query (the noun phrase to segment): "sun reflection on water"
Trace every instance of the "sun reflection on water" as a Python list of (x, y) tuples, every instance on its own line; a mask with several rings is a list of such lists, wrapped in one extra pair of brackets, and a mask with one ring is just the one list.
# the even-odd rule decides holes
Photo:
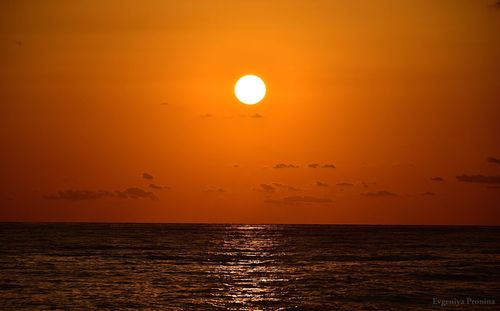
[(273, 230), (272, 226), (260, 225), (256, 226), (238, 226), (232, 230), (228, 230), (223, 239), (211, 241), (215, 245), (214, 251), (209, 253), (209, 257), (214, 259), (213, 275), (223, 280), (216, 292), (211, 303), (214, 307), (231, 306), (239, 310), (255, 310), (255, 306), (250, 309), (249, 304), (256, 305), (274, 304), (286, 297), (286, 285), (290, 280), (288, 271), (281, 261), (283, 254), (283, 238), (277, 230)]

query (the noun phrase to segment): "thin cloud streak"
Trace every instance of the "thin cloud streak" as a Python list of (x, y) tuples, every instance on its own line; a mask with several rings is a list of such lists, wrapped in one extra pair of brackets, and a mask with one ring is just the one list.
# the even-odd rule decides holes
[(462, 174), (464, 175), (456, 176), (457, 180), (461, 182), (477, 183), (492, 184), (500, 184), (500, 176), (495, 176), (475, 175), (470, 175)]
[(290, 196), (282, 199), (274, 200), (267, 200), (263, 201), (266, 203), (275, 204), (321, 204), (330, 203), (333, 201), (332, 200), (328, 198), (324, 198), (309, 196)]

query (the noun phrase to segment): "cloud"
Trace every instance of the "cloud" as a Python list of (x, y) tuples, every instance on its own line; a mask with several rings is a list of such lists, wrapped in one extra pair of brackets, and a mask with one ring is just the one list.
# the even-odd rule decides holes
[(424, 196), (435, 196), (436, 194), (432, 192), (425, 192), (420, 195)]
[(492, 157), (488, 157), (487, 160), (490, 163), (492, 163), (500, 165), (500, 159)]
[(106, 198), (110, 197), (127, 198), (135, 199), (140, 198), (149, 198), (153, 200), (158, 200), (158, 198), (153, 192), (149, 192), (137, 187), (131, 187), (122, 191), (118, 190), (113, 192), (105, 190), (75, 190), (71, 189), (58, 191), (58, 195), (45, 195), (41, 196), (45, 199), (54, 200), (67, 200), (74, 201), (93, 200)]
[(45, 195), (41, 196), (45, 199), (56, 200), (69, 200), (73, 201), (92, 200), (99, 199), (107, 197), (113, 197), (115, 196), (112, 192), (103, 190), (77, 190), (69, 189), (65, 190), (59, 191), (57, 195)]
[(115, 191), (118, 197), (123, 198), (137, 199), (144, 198), (148, 198), (152, 200), (158, 200), (158, 198), (153, 192), (149, 192), (137, 187), (131, 187), (122, 191), (116, 190), (118, 191)]
[(316, 186), (321, 187), (327, 187), (330, 186), (326, 183), (320, 182), (322, 181), (317, 181), (315, 184)]
[(149, 184), (149, 188), (155, 189), (158, 190), (170, 189), (171, 188), (166, 186), (154, 184)]
[(252, 118), (256, 119), (265, 118), (265, 116), (259, 113), (255, 113), (250, 115), (244, 114), (238, 114), (238, 117), (245, 118)]
[(376, 182), (363, 182), (365, 181), (361, 182), (361, 185), (366, 188), (367, 188), (373, 185), (376, 185)]
[(166, 106), (169, 105), (167, 102), (163, 102), (159, 104), (162, 106)]
[(354, 184), (346, 182), (339, 182), (341, 183), (337, 183), (336, 185), (342, 187), (347, 187), (354, 186)]
[(154, 179), (154, 176), (146, 172), (145, 171), (142, 175), (143, 178), (146, 179), (150, 180)]
[(263, 201), (266, 203), (277, 204), (318, 204), (331, 203), (332, 201), (331, 199), (327, 198), (322, 198), (310, 196), (290, 196), (282, 199), (276, 200), (267, 200)]
[(337, 167), (333, 164), (323, 164), (323, 165), (316, 163), (315, 163), (308, 164), (308, 167), (311, 168), (335, 168)]
[(291, 168), (299, 168), (299, 166), (292, 164), (279, 163), (277, 164), (272, 168), (278, 169)]
[(443, 182), (445, 180), (441, 177), (438, 176), (430, 178), (431, 181)]
[(398, 196), (397, 194), (384, 190), (379, 190), (381, 191), (373, 192), (362, 193), (359, 195), (363, 196), (368, 197), (394, 197)]
[(456, 176), (457, 180), (461, 182), (477, 183), (492, 184), (500, 184), (500, 176), (494, 176), (474, 175), (470, 175), (462, 174), (464, 175)]
[(297, 188), (289, 185), (278, 183), (272, 183), (274, 186), (280, 188), (291, 191), (298, 191), (301, 190)]
[(210, 192), (225, 193), (226, 191), (226, 190), (222, 188), (219, 188), (215, 189), (207, 189), (206, 192)]
[(500, 9), (500, 1), (497, 1), (493, 3), (488, 6), (495, 8)]
[(202, 118), (209, 118), (213, 117), (213, 115), (208, 113), (206, 113), (200, 116)]
[(261, 184), (258, 186), (260, 187), (255, 190), (261, 192), (266, 192), (270, 193), (271, 192), (275, 192), (276, 190), (276, 188), (270, 185), (266, 184)]

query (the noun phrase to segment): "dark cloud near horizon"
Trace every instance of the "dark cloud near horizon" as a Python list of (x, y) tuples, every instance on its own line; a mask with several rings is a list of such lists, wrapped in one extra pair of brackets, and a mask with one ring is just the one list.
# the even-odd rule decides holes
[(366, 188), (370, 187), (368, 186), (376, 185), (376, 182), (363, 182), (365, 181), (361, 182), (361, 185)]
[(103, 190), (77, 190), (70, 189), (66, 190), (58, 191), (58, 195), (43, 195), (42, 198), (52, 200), (69, 200), (73, 201), (92, 200), (104, 198), (109, 197), (113, 197), (116, 195), (112, 192)]
[(215, 189), (207, 189), (206, 192), (210, 192), (225, 193), (226, 191), (226, 190), (222, 188), (219, 188)]
[(475, 175), (470, 175), (462, 174), (464, 175), (456, 176), (457, 180), (461, 182), (477, 183), (492, 184), (500, 184), (500, 176), (495, 176)]
[(337, 183), (336, 185), (342, 187), (347, 187), (354, 186), (354, 184), (346, 182), (339, 182), (341, 183)]
[(43, 195), (42, 198), (52, 200), (68, 200), (73, 201), (94, 200), (98, 199), (118, 197), (119, 198), (131, 198), (129, 199), (148, 198), (154, 200), (158, 200), (158, 198), (153, 192), (149, 192), (137, 187), (131, 187), (122, 191), (118, 190), (113, 192), (105, 190), (77, 190), (71, 189), (58, 191), (58, 195)]
[(252, 118), (264, 118), (264, 116), (258, 113), (256, 113), (250, 116)]
[(430, 191), (426, 192), (425, 192), (420, 195), (424, 196), (435, 196), (436, 194), (432, 192), (428, 192)]
[(268, 184), (260, 184), (258, 189), (255, 189), (260, 192), (264, 192), (271, 193), (276, 191), (276, 188)]
[(200, 116), (202, 118), (209, 118), (213, 117), (213, 115), (208, 113), (206, 113)]
[(153, 189), (160, 190), (167, 190), (171, 188), (166, 186), (154, 184), (152, 183), (151, 185), (150, 183), (148, 187)]
[(159, 200), (159, 198), (152, 192), (146, 191), (140, 188), (136, 187), (131, 187), (122, 191), (118, 190), (114, 192), (116, 192), (117, 197), (135, 199), (148, 198), (152, 200)]
[(301, 190), (297, 188), (289, 185), (278, 183), (273, 182), (272, 185), (276, 187), (291, 191), (298, 191)]
[(145, 171), (142, 175), (143, 178), (146, 179), (150, 180), (154, 179), (154, 176), (146, 172)]
[(488, 157), (487, 160), (487, 162), (492, 163), (499, 165), (500, 165), (500, 159), (492, 157)]
[(293, 168), (299, 168), (299, 166), (292, 164), (279, 163), (277, 164), (272, 168), (278, 169)]
[(385, 190), (380, 190), (376, 192), (371, 192), (363, 193), (359, 194), (362, 196), (369, 197), (395, 197), (399, 196), (395, 193), (390, 192)]
[(318, 187), (328, 187), (330, 186), (326, 183), (319, 181), (318, 181), (314, 184)]
[(442, 177), (436, 176), (429, 179), (432, 181), (443, 182), (444, 180)]
[(274, 200), (267, 200), (263, 201), (266, 203), (277, 204), (321, 204), (330, 203), (333, 201), (332, 200), (328, 198), (324, 198), (309, 196), (290, 196), (282, 199)]
[(312, 163), (308, 164), (308, 167), (311, 168), (335, 168), (337, 167), (333, 164), (323, 164), (323, 165), (316, 163)]

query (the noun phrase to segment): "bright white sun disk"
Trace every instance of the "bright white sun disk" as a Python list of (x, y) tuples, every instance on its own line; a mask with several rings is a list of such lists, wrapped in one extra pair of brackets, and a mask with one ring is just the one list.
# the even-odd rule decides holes
[(245, 104), (249, 105), (253, 105), (261, 101), (264, 97), (266, 93), (266, 87), (264, 81), (259, 77), (255, 75), (245, 75), (238, 80), (234, 88), (235, 95), (239, 101)]

